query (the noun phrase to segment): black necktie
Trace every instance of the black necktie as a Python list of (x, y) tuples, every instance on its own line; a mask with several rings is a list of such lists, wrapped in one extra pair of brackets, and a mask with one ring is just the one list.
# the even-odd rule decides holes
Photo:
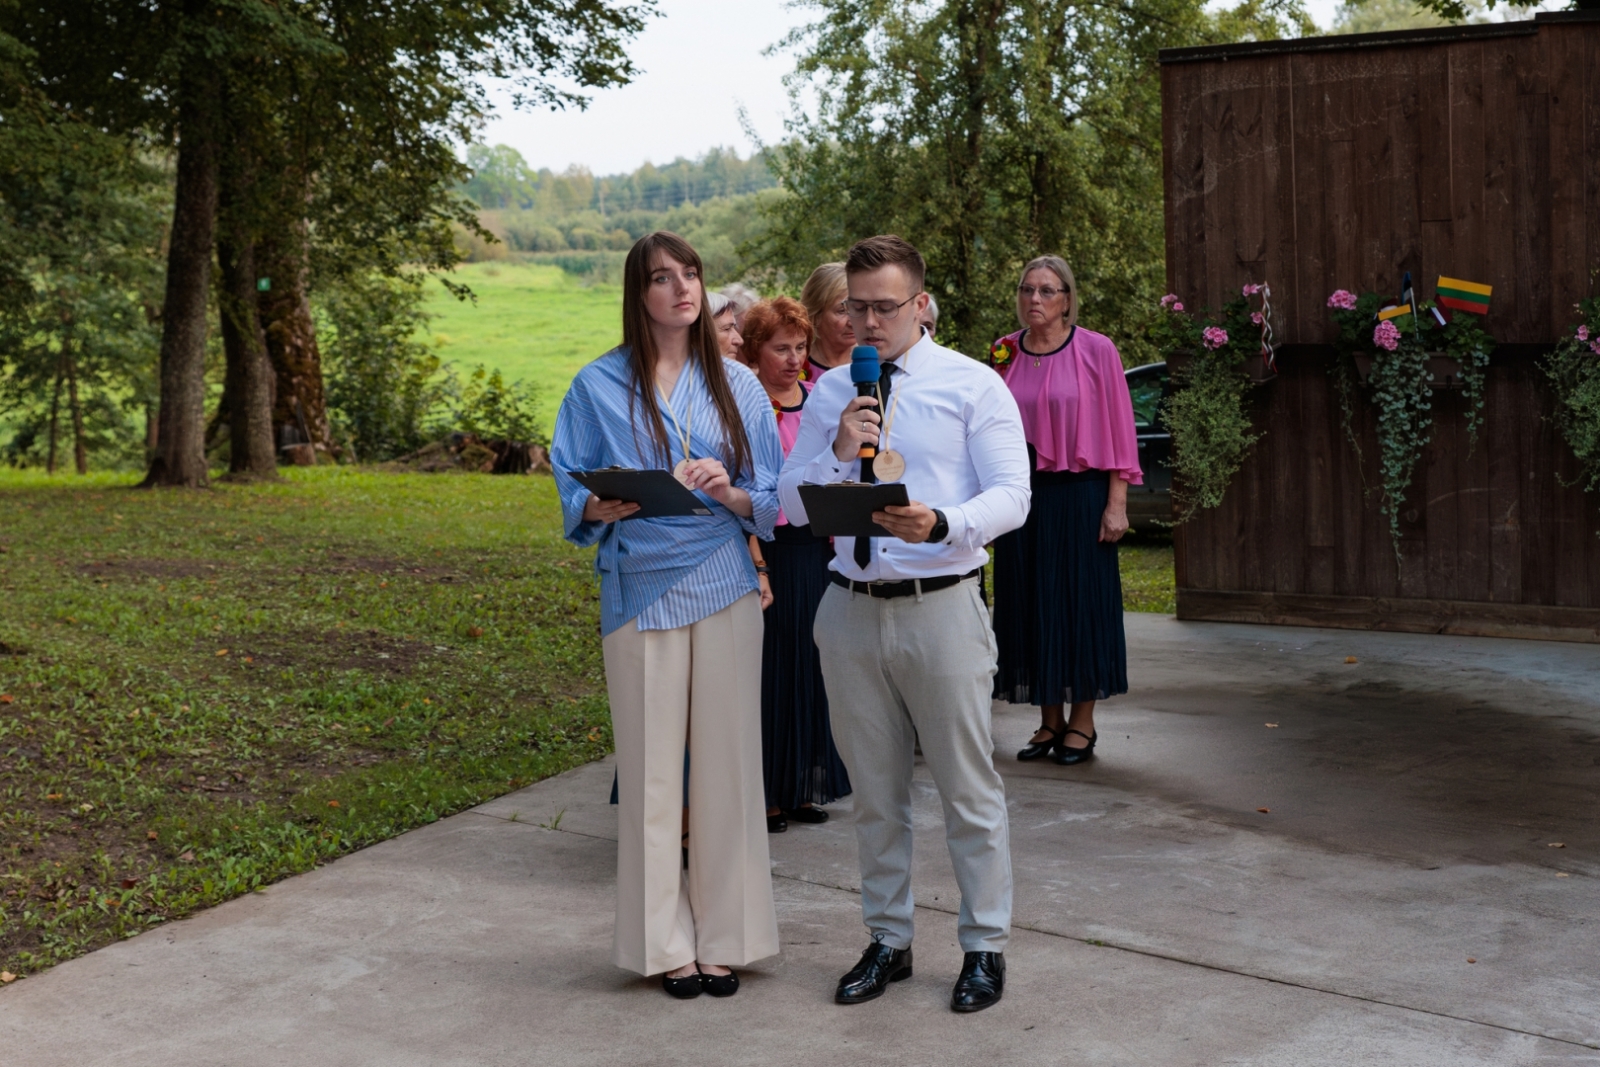
[[(882, 443), (882, 419), (886, 411), (891, 387), (891, 374), (896, 368), (896, 364), (885, 361), (882, 365), (879, 384), (880, 443)], [(856, 539), (854, 547), (854, 558), (858, 567), (865, 569), (872, 558), (872, 537), (861, 537)], [(877, 482), (876, 475), (863, 473), (863, 482)]]

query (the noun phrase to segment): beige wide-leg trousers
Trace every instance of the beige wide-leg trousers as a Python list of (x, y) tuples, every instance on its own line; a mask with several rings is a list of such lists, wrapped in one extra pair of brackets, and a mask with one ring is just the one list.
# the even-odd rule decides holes
[[(676, 969), (692, 961), (735, 967), (779, 952), (766, 828), (761, 729), (761, 676), (763, 616), (754, 592), (695, 624), (670, 630), (639, 631), (634, 619), (604, 638), (603, 648), (618, 764), (618, 884), (613, 956), (616, 965), (648, 976)], [(690, 754), (688, 872), (681, 867), (681, 841), (685, 736)]]

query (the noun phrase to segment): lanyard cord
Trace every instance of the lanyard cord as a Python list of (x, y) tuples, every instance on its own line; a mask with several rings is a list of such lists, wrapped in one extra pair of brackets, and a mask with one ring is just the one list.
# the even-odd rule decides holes
[(880, 450), (889, 448), (889, 437), (900, 397), (902, 396), (901, 389), (895, 389), (883, 424), (883, 432), (880, 443)]
[[(686, 421), (681, 424), (670, 402), (657, 382), (656, 390), (662, 405), (667, 411), (680, 438), (684, 454), (684, 461), (690, 460), (690, 449), (692, 425), (692, 401), (686, 409)], [(680, 373), (680, 383), (683, 378)]]

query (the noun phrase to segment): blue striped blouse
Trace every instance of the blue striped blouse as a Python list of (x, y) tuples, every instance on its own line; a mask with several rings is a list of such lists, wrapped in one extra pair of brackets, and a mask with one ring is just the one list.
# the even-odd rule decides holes
[[(770, 539), (779, 508), (775, 483), (784, 459), (769, 399), (754, 374), (740, 364), (722, 361), (751, 446), (755, 471), (734, 472), (734, 484), (750, 493), (753, 517), (744, 520), (700, 492), (714, 514), (710, 517), (696, 516), (625, 520), (609, 524), (583, 521), (582, 514), (589, 493), (569, 472), (615, 466), (643, 469), (670, 467), (684, 456), (672, 420), (663, 409), (672, 451), (670, 460), (657, 454), (639, 402), (634, 401), (631, 421), (629, 398), (634, 395), (627, 350), (621, 346), (596, 359), (578, 372), (559, 409), (550, 455), (564, 514), (566, 539), (579, 546), (599, 545), (594, 566), (601, 583), (601, 632), (607, 635), (637, 616), (640, 629), (670, 629), (690, 624), (717, 612), (759, 587), (745, 543), (747, 533)], [(669, 398), (676, 415), (690, 428), (693, 458), (716, 458), (730, 464), (722, 444), (720, 418), (697, 362), (689, 361)]]

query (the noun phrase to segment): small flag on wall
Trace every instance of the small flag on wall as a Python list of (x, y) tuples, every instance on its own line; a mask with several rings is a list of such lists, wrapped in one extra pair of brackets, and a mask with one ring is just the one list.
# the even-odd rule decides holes
[(1379, 321), (1385, 321), (1412, 313), (1412, 306), (1409, 302), (1398, 305), (1392, 305), (1384, 308), (1379, 311), (1377, 316)]
[(1436, 283), (1437, 300), (1440, 305), (1453, 309), (1481, 315), (1488, 313), (1492, 292), (1492, 286), (1463, 280), (1440, 276)]

